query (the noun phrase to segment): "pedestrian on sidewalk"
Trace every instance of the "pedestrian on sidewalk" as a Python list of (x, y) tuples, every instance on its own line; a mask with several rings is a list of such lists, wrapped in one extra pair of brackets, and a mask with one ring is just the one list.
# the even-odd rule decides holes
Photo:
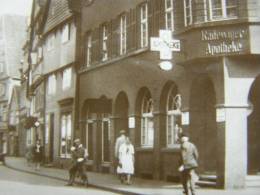
[(197, 173), (196, 175), (195, 170), (198, 166), (198, 152), (196, 147), (193, 143), (189, 142), (189, 138), (187, 134), (183, 133), (182, 133), (180, 138), (181, 140), (181, 165), (179, 169), (180, 173), (181, 171), (182, 178), (182, 182), (184, 190), (184, 194), (187, 195), (189, 195), (189, 190), (191, 191), (191, 195), (195, 195), (195, 183), (198, 178)]
[(119, 149), (119, 162), (121, 166), (120, 167), (119, 166), (117, 171), (126, 176), (126, 184), (130, 185), (131, 183), (131, 178), (134, 173), (134, 148), (130, 141), (128, 137), (127, 136), (125, 143), (121, 144), (120, 148)]
[(75, 138), (73, 147), (71, 148), (72, 162), (71, 166), (69, 170), (69, 181), (67, 185), (71, 186), (74, 184), (76, 176), (78, 176), (82, 179), (81, 180), (86, 187), (88, 186), (88, 178), (86, 170), (85, 163), (87, 159), (88, 154), (87, 149), (86, 150), (80, 142), (80, 139), (76, 139)]
[(119, 135), (119, 137), (117, 137), (115, 145), (115, 155), (114, 153), (115, 159), (115, 164), (117, 172), (118, 175), (120, 180), (121, 180), (122, 183), (124, 179), (124, 175), (120, 172), (121, 164), (119, 162), (119, 150), (120, 146), (126, 142), (126, 131), (124, 130), (120, 130)]
[(33, 152), (35, 163), (35, 168), (36, 170), (40, 170), (40, 165), (42, 160), (42, 156), (43, 148), (41, 145), (39, 138), (37, 141), (36, 139), (36, 145), (34, 147)]

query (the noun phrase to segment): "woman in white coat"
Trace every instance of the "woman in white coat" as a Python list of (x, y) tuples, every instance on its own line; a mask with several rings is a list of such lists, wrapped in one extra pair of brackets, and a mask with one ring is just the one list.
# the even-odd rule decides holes
[(126, 138), (126, 142), (121, 145), (119, 149), (119, 162), (121, 166), (120, 167), (118, 171), (119, 172), (127, 176), (127, 179), (126, 182), (129, 186), (131, 182), (131, 177), (134, 173), (134, 148), (129, 139), (130, 138)]

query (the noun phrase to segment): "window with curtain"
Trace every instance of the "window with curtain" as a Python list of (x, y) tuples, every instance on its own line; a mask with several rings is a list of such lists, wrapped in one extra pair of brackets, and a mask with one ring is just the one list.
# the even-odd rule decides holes
[(56, 76), (57, 75), (53, 74), (49, 76), (48, 79), (47, 91), (48, 95), (52, 95), (56, 93)]
[(147, 3), (145, 3), (141, 5), (140, 10), (140, 14), (141, 36), (141, 47), (144, 48), (142, 47), (147, 47), (148, 45), (148, 8)]
[(67, 68), (63, 71), (62, 82), (62, 89), (65, 90), (71, 87), (72, 77), (72, 68), (70, 67), (68, 68)]
[(153, 100), (146, 94), (143, 99), (142, 104), (142, 109), (141, 128), (141, 146), (146, 147), (153, 147), (154, 141), (154, 131), (153, 112)]
[(126, 49), (127, 37), (126, 24), (127, 26), (126, 22), (127, 23), (126, 19), (126, 15), (125, 14), (121, 16), (120, 19), (120, 53), (121, 55), (126, 53)]
[(70, 156), (70, 149), (72, 145), (72, 129), (71, 114), (69, 113), (65, 114), (62, 114), (61, 117), (61, 128), (60, 145), (60, 156), (64, 158), (69, 158)]
[(102, 61), (104, 61), (108, 59), (108, 46), (107, 48), (108, 40), (108, 30), (106, 25), (103, 25), (102, 30)]

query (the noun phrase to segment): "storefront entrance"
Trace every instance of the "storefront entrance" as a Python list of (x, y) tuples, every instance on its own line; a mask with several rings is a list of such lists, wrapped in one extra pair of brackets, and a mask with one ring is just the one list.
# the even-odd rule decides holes
[(192, 143), (193, 141), (197, 145), (199, 152), (200, 156), (199, 163), (199, 168), (200, 172), (211, 174), (216, 174), (217, 158), (217, 134), (216, 111), (215, 107), (216, 103), (216, 98), (213, 83), (207, 75), (199, 75), (199, 78), (194, 81), (192, 85), (191, 91), (190, 102), (190, 128), (189, 130)]

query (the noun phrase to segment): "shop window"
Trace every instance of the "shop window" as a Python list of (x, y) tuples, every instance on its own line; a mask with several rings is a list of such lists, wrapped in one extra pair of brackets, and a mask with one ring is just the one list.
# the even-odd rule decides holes
[(173, 0), (165, 0), (165, 20), (166, 24), (165, 26), (167, 30), (172, 30), (173, 32), (174, 28), (174, 22), (173, 7)]
[(141, 27), (141, 47), (144, 48), (142, 47), (147, 47), (148, 45), (148, 8), (147, 3), (145, 3), (141, 5), (140, 10), (140, 19), (141, 25), (140, 23)]
[(154, 139), (154, 131), (153, 112), (153, 100), (150, 98), (149, 98), (148, 94), (146, 94), (143, 99), (142, 106), (142, 110), (141, 129), (141, 146), (144, 147), (153, 147)]
[(62, 89), (65, 90), (71, 87), (72, 77), (72, 68), (70, 67), (71, 68), (67, 68), (63, 71), (62, 82)]
[(237, 17), (237, 0), (209, 0), (210, 15), (210, 19), (212, 20), (216, 20), (228, 18), (232, 18)]
[(61, 117), (61, 128), (60, 145), (60, 156), (64, 158), (69, 158), (70, 156), (70, 149), (72, 145), (72, 127), (71, 118), (71, 114), (62, 114)]
[(102, 162), (110, 162), (110, 122), (109, 118), (106, 117), (102, 119)]
[(121, 55), (126, 53), (126, 42), (127, 38), (126, 23), (126, 16), (125, 14), (121, 16), (120, 19), (120, 53)]
[(184, 0), (184, 18), (185, 26), (191, 25), (193, 21), (192, 14), (192, 0)]
[(167, 145), (168, 147), (172, 147), (177, 144), (178, 144), (179, 140), (179, 138), (178, 136), (181, 130), (180, 123), (180, 114), (178, 109), (179, 106), (177, 105), (179, 100), (178, 98), (181, 96), (177, 95), (174, 87), (172, 87), (169, 92), (168, 94), (167, 103), (167, 127), (166, 125), (167, 131)]

